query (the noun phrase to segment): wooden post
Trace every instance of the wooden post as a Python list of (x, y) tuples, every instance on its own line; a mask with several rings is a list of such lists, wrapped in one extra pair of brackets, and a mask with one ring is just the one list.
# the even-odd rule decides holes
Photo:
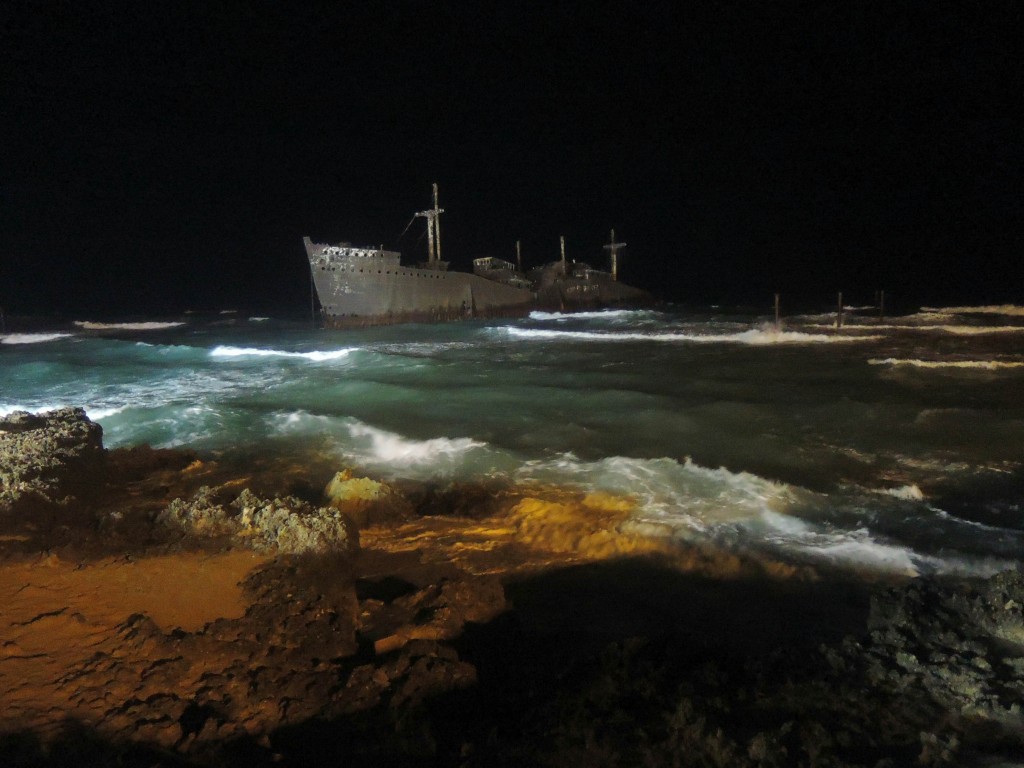
[(561, 261), (563, 270), (563, 274), (567, 274), (567, 270), (565, 250), (565, 240), (564, 236), (560, 236), (560, 241)]
[(879, 320), (884, 320), (885, 314), (885, 292), (882, 288), (879, 292), (879, 300), (878, 304), (879, 312)]
[(838, 294), (837, 312), (836, 329), (841, 328), (843, 324), (843, 295), (841, 291)]
[(521, 246), (521, 241), (517, 240), (516, 243), (516, 251), (517, 267), (518, 271), (522, 271)]
[(774, 297), (774, 303), (775, 325), (777, 331), (780, 327), (780, 294), (775, 292)]

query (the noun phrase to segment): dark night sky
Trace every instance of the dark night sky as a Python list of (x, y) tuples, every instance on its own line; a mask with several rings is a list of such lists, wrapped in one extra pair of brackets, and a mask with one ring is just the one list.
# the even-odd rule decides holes
[(571, 257), (595, 261), (611, 227), (627, 242), (622, 277), (671, 300), (708, 304), (769, 299), (775, 289), (803, 304), (827, 306), (840, 288), (853, 300), (869, 300), (878, 286), (907, 302), (1024, 302), (1022, 5), (1015, 2), (930, 2), (364, 3), (41, 2), (6, 2), (0, 11), (0, 306), (17, 313), (159, 314), (191, 309), (303, 310), (309, 300), (302, 236), (399, 247), (410, 261), (426, 248), (415, 233), (397, 238), (413, 212), (428, 207), (431, 181), (441, 186), (445, 256), (461, 267), (480, 254), (510, 257), (521, 238), (527, 265), (553, 259), (563, 233)]

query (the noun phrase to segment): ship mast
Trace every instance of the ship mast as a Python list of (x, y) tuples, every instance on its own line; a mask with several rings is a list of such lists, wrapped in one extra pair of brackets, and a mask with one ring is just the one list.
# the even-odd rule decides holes
[(610, 243), (603, 248), (610, 251), (611, 263), (611, 274), (613, 280), (617, 280), (617, 254), (618, 250), (628, 245), (625, 243), (616, 242), (614, 229), (612, 229), (610, 235)]
[(433, 208), (416, 213), (414, 217), (422, 217), (427, 219), (428, 249), (428, 267), (437, 268), (441, 259), (440, 238), (439, 215), (445, 211), (438, 207), (438, 185), (433, 183)]

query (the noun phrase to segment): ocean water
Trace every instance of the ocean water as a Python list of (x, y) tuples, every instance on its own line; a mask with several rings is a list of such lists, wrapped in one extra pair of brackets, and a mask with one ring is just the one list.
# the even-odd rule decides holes
[(269, 318), (187, 316), (176, 322), (110, 324), (82, 321), (49, 331), (0, 335), (0, 414), (78, 405), (103, 426), (105, 446), (185, 446), (210, 453), (238, 451), (305, 460), (311, 453), (384, 479), (435, 481), (499, 479), (625, 494), (637, 501), (626, 531), (678, 541), (713, 541), (800, 563), (820, 563), (888, 573), (987, 573), (1020, 565), (1024, 542), (1024, 308), (1004, 306), (927, 308), (911, 316), (878, 319), (870, 308), (849, 310), (843, 329), (835, 329), (835, 314), (788, 317), (778, 329), (764, 318), (716, 311), (654, 310), (532, 315), (525, 319), (332, 331)]

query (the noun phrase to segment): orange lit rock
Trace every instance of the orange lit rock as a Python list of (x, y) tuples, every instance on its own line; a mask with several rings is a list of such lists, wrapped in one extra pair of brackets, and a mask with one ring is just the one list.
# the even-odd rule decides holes
[(404, 496), (387, 484), (365, 477), (353, 477), (349, 470), (344, 470), (335, 474), (324, 491), (330, 505), (346, 515), (360, 528), (380, 523), (406, 519), (413, 514), (412, 505)]

